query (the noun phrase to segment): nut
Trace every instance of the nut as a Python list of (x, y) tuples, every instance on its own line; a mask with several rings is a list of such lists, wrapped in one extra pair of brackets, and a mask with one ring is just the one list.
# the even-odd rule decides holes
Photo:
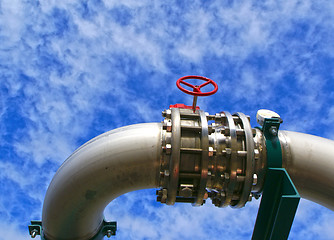
[(254, 156), (255, 160), (258, 160), (260, 156), (260, 153), (258, 149), (254, 149)]
[(274, 136), (277, 136), (278, 132), (277, 127), (273, 126), (272, 125), (269, 129), (270, 134)]
[(171, 154), (172, 147), (171, 144), (166, 144), (165, 151), (166, 149), (166, 154)]
[(213, 155), (213, 148), (211, 147), (209, 147), (209, 152), (208, 153), (209, 157), (212, 157)]
[(257, 174), (253, 174), (253, 183), (254, 187), (256, 184), (257, 186), (258, 178)]
[(253, 194), (251, 192), (248, 198), (248, 201), (252, 201)]
[(164, 176), (167, 177), (170, 175), (169, 170), (166, 169), (164, 172)]

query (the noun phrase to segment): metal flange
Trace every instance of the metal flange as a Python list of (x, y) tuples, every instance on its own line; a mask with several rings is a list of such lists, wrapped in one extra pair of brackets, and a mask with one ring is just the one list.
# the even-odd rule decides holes
[[(161, 188), (157, 193), (157, 201), (171, 205), (177, 202), (188, 202), (196, 206), (202, 205), (207, 197), (210, 197), (215, 205), (219, 207), (231, 206), (239, 208), (244, 206), (248, 200), (249, 201), (253, 195), (251, 191), (258, 197), (257, 189), (261, 189), (262, 179), (257, 179), (257, 173), (261, 171), (261, 159), (262, 153), (261, 144), (255, 141), (256, 130), (250, 127), (249, 117), (240, 112), (233, 115), (227, 112), (210, 115), (200, 110), (192, 111), (192, 109), (176, 108), (165, 110), (162, 116), (166, 116), (163, 122), (163, 141), (162, 139), (163, 153), (161, 158), (160, 175), (160, 184)], [(254, 177), (256, 181), (254, 189)]]

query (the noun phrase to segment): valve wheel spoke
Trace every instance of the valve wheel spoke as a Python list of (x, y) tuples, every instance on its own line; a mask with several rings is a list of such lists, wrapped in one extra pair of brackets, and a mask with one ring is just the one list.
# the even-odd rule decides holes
[(208, 81), (200, 85), (199, 88), (201, 88), (211, 83), (213, 81), (211, 80), (209, 81)]
[(189, 83), (182, 80), (180, 80), (180, 84), (181, 83), (185, 85), (194, 89), (195, 89), (195, 86)]

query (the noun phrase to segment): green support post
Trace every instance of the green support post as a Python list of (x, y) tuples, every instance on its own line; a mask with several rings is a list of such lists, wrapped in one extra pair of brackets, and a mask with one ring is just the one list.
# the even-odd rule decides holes
[(277, 118), (269, 118), (264, 120), (263, 129), (262, 129), (266, 140), (267, 156), (267, 162), (268, 168), (265, 180), (263, 193), (256, 221), (253, 233), (252, 240), (286, 240), (288, 237), (300, 199), (300, 197), (295, 187), (286, 170), (282, 166), (282, 155), (281, 146), (278, 137), (278, 131), (281, 119)]

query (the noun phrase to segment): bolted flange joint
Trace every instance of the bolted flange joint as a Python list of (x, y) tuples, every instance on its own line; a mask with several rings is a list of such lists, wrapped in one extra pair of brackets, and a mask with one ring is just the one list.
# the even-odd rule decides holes
[(251, 128), (249, 117), (241, 113), (231, 114), (227, 111), (211, 115), (201, 110), (194, 111), (190, 109), (174, 107), (163, 112), (164, 119), (162, 129), (162, 151), (160, 165), (160, 189), (157, 193), (157, 200), (172, 206), (176, 202), (192, 203), (195, 207), (203, 204), (206, 198), (211, 198), (213, 204), (218, 207), (232, 206), (237, 208), (242, 207), (255, 196), (259, 196), (262, 189), (263, 179), (263, 169), (265, 165), (263, 161), (263, 145), (261, 132)]

